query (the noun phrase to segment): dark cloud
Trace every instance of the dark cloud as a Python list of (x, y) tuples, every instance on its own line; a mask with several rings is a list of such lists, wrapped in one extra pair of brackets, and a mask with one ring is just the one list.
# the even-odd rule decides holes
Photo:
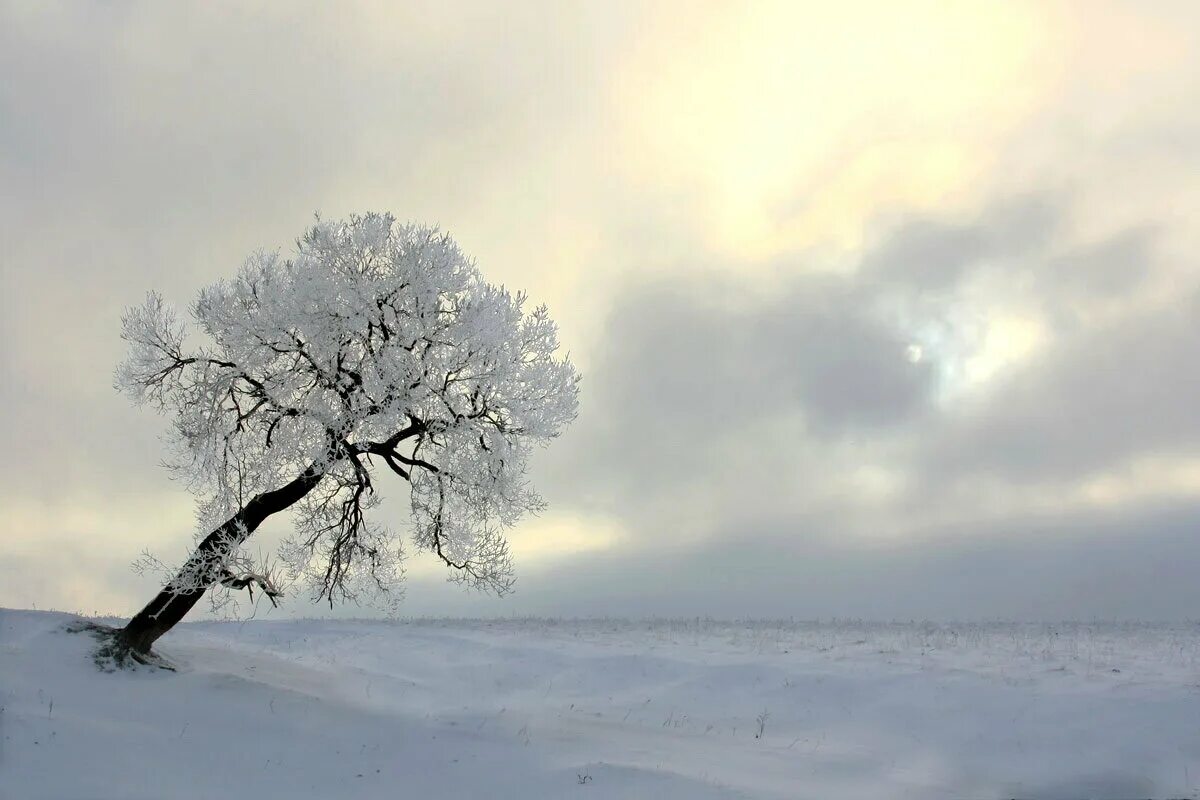
[(1134, 619), (1167, 621), (1200, 618), (1200, 584), (1193, 579), (1194, 565), (1200, 562), (1200, 504), (1193, 503), (1036, 515), (1018, 514), (1004, 521), (911, 532), (909, 536), (869, 541), (838, 533), (836, 519), (814, 524), (789, 517), (721, 527), (710, 540), (697, 546), (664, 548), (643, 528), (628, 549), (576, 560), (564, 569), (521, 575), (516, 594), (503, 600), (459, 594), (430, 582), (411, 587), (407, 611), (414, 614), (541, 614), (643, 616), (649, 611), (664, 616), (760, 617), (975, 620), (1055, 620)]
[(847, 439), (892, 435), (929, 409), (934, 383), (932, 367), (906, 358), (907, 338), (881, 317), (849, 279), (816, 277), (794, 281), (777, 292), (754, 297), (731, 281), (713, 276), (692, 282), (668, 281), (631, 286), (617, 298), (593, 367), (586, 373), (580, 421), (539, 464), (551, 501), (614, 509), (634, 520), (656, 508), (663, 514), (723, 513), (730, 505), (779, 503), (778, 492), (795, 495), (793, 481), (809, 471), (817, 483), (826, 455), (822, 448)]
[(1062, 204), (1049, 195), (1033, 195), (998, 202), (968, 222), (950, 221), (927, 215), (910, 217), (890, 227), (880, 242), (867, 252), (860, 264), (858, 272), (863, 280), (882, 280), (898, 285), (908, 292), (922, 292), (944, 290), (951, 287), (972, 270), (996, 261), (1010, 260), (1043, 250), (1062, 222)]
[(763, 306), (752, 309), (747, 317), (731, 319), (729, 323), (750, 333), (739, 350), (729, 354), (730, 363), (763, 363), (765, 380), (742, 382), (740, 392), (748, 386), (770, 393), (770, 375), (778, 376), (785, 388), (779, 401), (803, 412), (813, 434), (822, 435), (895, 426), (909, 420), (927, 405), (933, 384), (931, 367), (907, 358), (908, 336), (874, 310), (871, 297), (846, 279), (799, 280)]
[(1145, 280), (1157, 265), (1156, 239), (1160, 232), (1156, 228), (1147, 226), (1119, 232), (1097, 243), (1083, 246), (1047, 261), (1043, 274), (1044, 284), (1070, 296), (1082, 296), (1086, 298), (1117, 295), (1134, 289)]

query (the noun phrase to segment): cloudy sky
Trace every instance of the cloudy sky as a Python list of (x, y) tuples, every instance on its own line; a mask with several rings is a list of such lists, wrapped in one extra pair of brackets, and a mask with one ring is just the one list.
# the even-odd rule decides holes
[[(407, 614), (679, 615), (910, 618), (1200, 618), (1200, 130), (1200, 13), (1194, 3), (614, 3), (298, 4), (0, 3), (0, 438), (0, 605), (130, 614), (157, 588), (128, 567), (146, 547), (166, 559), (182, 557), (193, 533), (192, 498), (159, 467), (162, 420), (112, 390), (121, 311), (153, 288), (185, 307), (202, 286), (232, 274), (253, 249), (287, 249), (313, 217), (381, 209), (448, 229), (488, 276), (548, 303), (584, 379), (579, 421), (535, 462), (534, 477), (552, 509), (512, 531), (518, 591), (504, 600), (462, 592), (424, 557), (410, 560)], [(283, 614), (329, 613), (293, 597)], [(265, 548), (286, 520), (258, 537)]]

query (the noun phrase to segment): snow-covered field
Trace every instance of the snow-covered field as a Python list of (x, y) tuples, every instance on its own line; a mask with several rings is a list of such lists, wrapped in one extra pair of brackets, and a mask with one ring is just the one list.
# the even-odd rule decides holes
[(1200, 625), (970, 625), (677, 621), (313, 621), (188, 624), (159, 643), (179, 671), (98, 672), (90, 661), (91, 638), (61, 631), (70, 615), (0, 610), (0, 798), (111, 799), (174, 798), (610, 798), (1195, 797), (1200, 783)]

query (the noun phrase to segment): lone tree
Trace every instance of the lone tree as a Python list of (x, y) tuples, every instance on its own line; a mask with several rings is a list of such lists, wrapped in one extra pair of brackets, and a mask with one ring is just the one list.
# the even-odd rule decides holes
[(292, 258), (263, 252), (250, 256), (237, 278), (202, 290), (191, 312), (210, 343), (190, 347), (184, 327), (157, 293), (124, 314), (122, 335), (130, 347), (114, 383), (140, 403), (149, 403), (173, 417), (171, 468), (199, 498), (201, 527), (196, 548), (160, 591), (114, 638), (121, 655), (146, 660), (155, 641), (181, 620), (210, 587), (259, 589), (273, 600), (281, 593), (270, 571), (250, 563), (242, 544), (269, 516), (290, 508), (295, 511), (295, 530), (276, 553), (289, 576), (309, 582), (317, 599), (357, 599), (364, 593), (389, 590), (401, 576), (399, 538), (367, 517), (378, 501), (375, 479), (381, 465), (409, 485), (413, 543), (434, 554), (464, 583), (504, 594), (512, 587), (512, 564), (503, 531), (524, 513), (544, 506), (525, 478), (531, 446), (552, 440), (576, 416), (578, 376), (569, 359), (557, 357), (557, 329), (544, 306), (525, 312), (526, 295), (489, 284), (449, 236), (429, 227), (399, 223), (389, 214), (368, 214), (337, 222), (319, 221), (300, 238)]

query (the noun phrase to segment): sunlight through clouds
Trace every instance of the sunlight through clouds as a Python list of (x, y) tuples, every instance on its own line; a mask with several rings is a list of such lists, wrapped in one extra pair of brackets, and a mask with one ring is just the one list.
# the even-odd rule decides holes
[[(620, 547), (628, 545), (625, 528), (617, 521), (598, 515), (579, 514), (553, 510), (524, 522), (508, 532), (507, 536), (513, 557), (521, 566), (522, 574), (535, 574), (556, 568), (574, 560), (611, 552)], [(421, 554), (413, 554), (406, 564), (406, 571), (410, 578), (428, 581), (443, 581), (446, 571), (443, 565)]]
[(965, 360), (962, 369), (963, 382), (968, 390), (986, 382), (1007, 368), (1018, 366), (1022, 360), (1031, 357), (1048, 338), (1045, 327), (1036, 319), (1010, 314), (997, 314), (989, 316), (985, 324), (985, 329), (980, 347)]
[(862, 3), (816, 5), (780, 2), (745, 5), (709, 5), (686, 13), (666, 7), (642, 35), (642, 46), (620, 74), (632, 181), (697, 193), (698, 218), (710, 246), (722, 253), (761, 258), (826, 239), (848, 247), (860, 242), (863, 223), (874, 213), (897, 207), (930, 208), (968, 191), (988, 169), (996, 146), (1044, 96), (1059, 67), (1049, 43), (1053, 21), (1026, 4)]

